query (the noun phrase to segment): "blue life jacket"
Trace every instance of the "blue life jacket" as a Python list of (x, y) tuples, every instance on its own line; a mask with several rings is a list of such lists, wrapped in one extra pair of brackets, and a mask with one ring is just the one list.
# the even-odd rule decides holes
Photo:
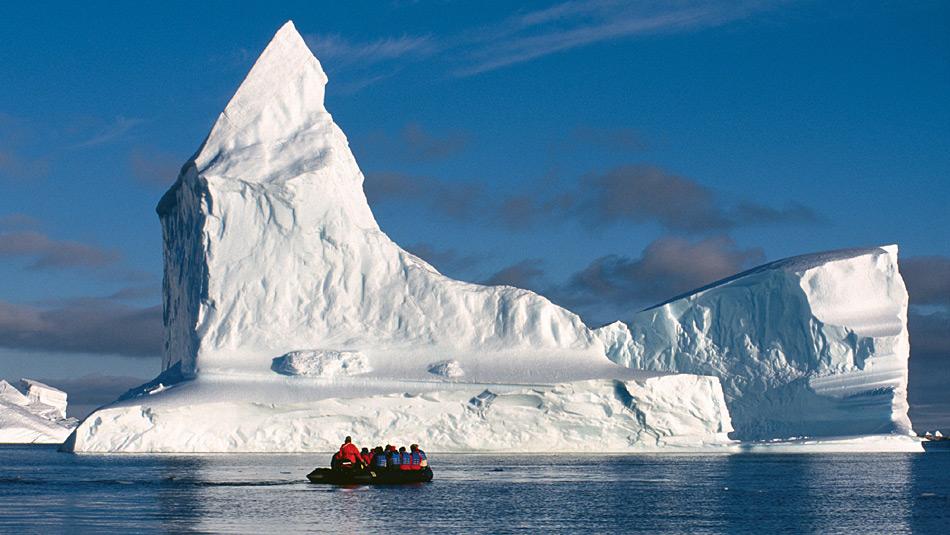
[(419, 451), (415, 451), (411, 453), (411, 464), (414, 466), (420, 466), (423, 458)]
[(401, 463), (399, 464), (405, 465), (409, 465), (412, 463), (411, 454), (408, 452), (403, 452), (405, 453), (401, 453)]
[(387, 456), (384, 454), (375, 454), (373, 458), (373, 465), (378, 468), (385, 468), (387, 465)]
[(389, 454), (389, 458), (390, 464), (394, 466), (398, 466), (402, 464), (401, 461), (401, 457), (398, 451), (394, 451), (396, 452), (390, 452)]

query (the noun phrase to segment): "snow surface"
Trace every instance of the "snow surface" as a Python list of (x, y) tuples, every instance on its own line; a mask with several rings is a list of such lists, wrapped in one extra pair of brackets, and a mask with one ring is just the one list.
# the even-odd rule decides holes
[(909, 346), (906, 324), (907, 292), (898, 271), (897, 246), (850, 250), (796, 257), (768, 264), (682, 296), (637, 314), (628, 325), (618, 322), (600, 330), (612, 360), (634, 368), (715, 375), (721, 379), (736, 432), (733, 436), (744, 441), (803, 436), (816, 437), (892, 433), (913, 434), (907, 412), (907, 365)]
[(0, 380), (0, 443), (62, 443), (79, 422), (73, 418), (66, 418), (66, 393), (37, 381), (22, 378), (19, 389), (4, 380)]
[[(342, 436), (353, 435), (360, 442), (420, 442), (431, 451), (589, 451), (592, 439), (616, 452), (669, 448), (720, 448), (732, 446), (730, 414), (717, 376), (731, 381), (729, 365), (698, 366), (699, 376), (660, 363), (662, 340), (651, 346), (653, 333), (617, 324), (591, 331), (576, 315), (529, 291), (505, 286), (486, 287), (450, 279), (390, 240), (377, 225), (362, 189), (363, 177), (342, 133), (322, 104), (327, 77), (294, 27), (288, 22), (267, 46), (201, 146), (156, 208), (163, 228), (165, 341), (162, 375), (88, 417), (66, 444), (73, 451), (318, 451), (336, 449)], [(827, 295), (823, 317), (834, 317), (839, 296), (822, 280), (815, 281)], [(745, 324), (750, 337), (783, 330), (781, 323)], [(790, 419), (807, 420), (794, 403), (773, 409), (791, 410)], [(821, 370), (831, 374), (852, 370), (836, 362)], [(762, 378), (777, 383), (795, 378), (781, 373)], [(675, 352), (674, 361), (701, 361)], [(876, 351), (862, 351), (863, 362), (871, 361)], [(631, 364), (667, 371), (636, 371)], [(878, 424), (890, 422), (890, 415), (876, 418)], [(733, 337), (723, 342), (741, 343), (746, 339)]]

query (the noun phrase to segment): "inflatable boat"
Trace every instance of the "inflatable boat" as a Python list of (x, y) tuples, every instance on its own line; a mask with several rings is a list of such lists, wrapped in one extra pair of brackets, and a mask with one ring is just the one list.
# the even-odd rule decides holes
[(421, 470), (383, 470), (379, 471), (347, 470), (334, 470), (327, 468), (317, 468), (307, 475), (308, 480), (312, 483), (343, 485), (394, 485), (430, 482), (433, 478), (433, 472), (429, 466)]

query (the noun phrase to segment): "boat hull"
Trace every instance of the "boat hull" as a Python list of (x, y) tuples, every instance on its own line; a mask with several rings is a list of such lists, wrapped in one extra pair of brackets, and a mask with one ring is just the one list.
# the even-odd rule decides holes
[(421, 470), (384, 470), (380, 471), (334, 470), (326, 468), (317, 468), (306, 476), (311, 483), (343, 485), (392, 485), (422, 483), (429, 482), (434, 478), (431, 468), (427, 467)]

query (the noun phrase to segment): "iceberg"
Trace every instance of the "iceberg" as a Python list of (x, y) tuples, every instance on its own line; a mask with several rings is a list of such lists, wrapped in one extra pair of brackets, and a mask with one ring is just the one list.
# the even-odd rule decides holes
[(208, 137), (158, 204), (164, 243), (164, 371), (161, 377), (88, 416), (66, 444), (72, 451), (323, 451), (336, 449), (342, 436), (351, 434), (366, 442), (423, 442), (429, 450), (588, 450), (593, 439), (616, 451), (715, 447), (731, 444), (731, 425), (718, 378), (631, 370), (608, 360), (603, 343), (576, 315), (531, 292), (511, 287), (488, 287), (452, 280), (390, 240), (377, 225), (362, 188), (363, 178), (344, 135), (323, 105), (326, 74), (291, 22), (276, 33), (214, 125)]
[[(757, 437), (784, 430), (754, 423), (753, 391), (722, 361), (733, 353), (684, 356), (674, 347), (671, 365), (662, 355), (679, 323), (665, 328), (659, 315), (650, 331), (649, 316), (637, 316), (632, 323), (589, 329), (579, 316), (530, 291), (507, 286), (483, 286), (450, 279), (394, 243), (378, 226), (362, 189), (363, 177), (344, 136), (324, 106), (326, 74), (290, 21), (275, 34), (213, 126), (210, 133), (157, 206), (164, 243), (164, 342), (162, 375), (88, 416), (66, 441), (65, 450), (80, 452), (282, 452), (335, 450), (346, 434), (365, 444), (421, 442), (429, 451), (590, 451), (592, 443), (600, 451), (728, 450), (735, 447), (730, 402), (742, 415), (741, 437)], [(879, 347), (886, 339), (841, 335), (861, 346), (860, 363), (839, 360), (801, 370), (800, 377), (826, 392), (837, 388), (833, 379), (884, 365)], [(797, 379), (768, 363), (741, 371), (776, 388)], [(892, 415), (876, 415), (880, 433), (903, 432), (894, 422), (900, 407)], [(774, 398), (774, 411), (797, 410), (799, 397)], [(747, 330), (774, 333), (785, 326), (746, 324)], [(737, 335), (707, 345), (742, 343), (737, 323)], [(828, 287), (827, 302), (850, 298)], [(720, 314), (713, 303), (705, 314)], [(797, 411), (789, 419), (808, 420)], [(776, 322), (782, 317), (749, 318)]]
[(67, 399), (66, 393), (37, 381), (21, 378), (19, 389), (4, 380), (0, 380), (0, 443), (20, 443), (59, 444), (65, 440), (78, 423), (76, 419), (66, 417)]
[(914, 435), (908, 415), (907, 391), (909, 346), (907, 327), (908, 294), (898, 270), (896, 245), (875, 248), (843, 250), (795, 257), (767, 264), (673, 299), (635, 315), (628, 323), (614, 323), (597, 331), (609, 346), (608, 355), (616, 362), (632, 368), (712, 375), (721, 379), (735, 430), (733, 437), (745, 441), (800, 437), (830, 437), (891, 434)]

